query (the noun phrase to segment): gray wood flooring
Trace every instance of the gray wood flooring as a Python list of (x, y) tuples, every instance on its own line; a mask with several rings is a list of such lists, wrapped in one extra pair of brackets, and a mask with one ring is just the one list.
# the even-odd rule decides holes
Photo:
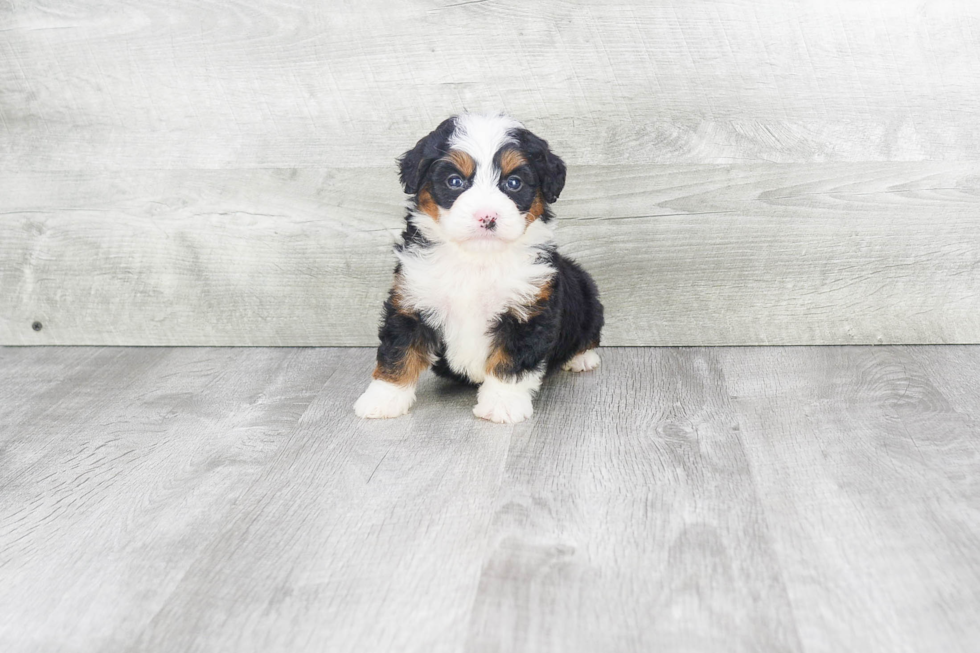
[(369, 349), (0, 348), (0, 651), (810, 651), (977, 651), (980, 640), (980, 346), (791, 348), (603, 349), (600, 370), (586, 375), (561, 374), (545, 383), (532, 420), (516, 426), (492, 425), (471, 416), (474, 392), (426, 376), (412, 414), (392, 421), (359, 421), (350, 409), (372, 369)]

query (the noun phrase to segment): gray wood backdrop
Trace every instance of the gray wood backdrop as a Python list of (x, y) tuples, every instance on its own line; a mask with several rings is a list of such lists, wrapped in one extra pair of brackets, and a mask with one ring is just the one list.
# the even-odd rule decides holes
[(0, 344), (370, 345), (393, 264), (389, 252), (404, 215), (392, 160), (445, 116), (461, 110), (505, 109), (547, 139), (571, 166), (566, 192), (556, 206), (561, 246), (595, 274), (607, 306), (609, 345), (667, 345), (980, 342), (980, 4), (971, 0), (786, 1), (530, 2), (526, 0), (423, 1), (153, 0), (105, 2), (44, 0), (0, 3)]

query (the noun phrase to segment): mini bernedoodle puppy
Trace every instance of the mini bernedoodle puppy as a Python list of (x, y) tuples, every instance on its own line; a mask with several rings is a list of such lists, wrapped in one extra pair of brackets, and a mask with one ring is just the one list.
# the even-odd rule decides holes
[(394, 247), (398, 261), (379, 333), (380, 340), (373, 380), (353, 407), (360, 418), (388, 418), (406, 414), (413, 404), (419, 374), (430, 366), (436, 374), (479, 387), (474, 415), (496, 422), (518, 423), (532, 415), (532, 398), (546, 374), (561, 369), (577, 372), (592, 370), (600, 363), (597, 353), (604, 314), (593, 279), (575, 263), (557, 253), (549, 205), (557, 200), (565, 184), (566, 168), (562, 160), (550, 151), (546, 142), (504, 115), (464, 114), (447, 119), (398, 159), (404, 192), (412, 195), (401, 242)]

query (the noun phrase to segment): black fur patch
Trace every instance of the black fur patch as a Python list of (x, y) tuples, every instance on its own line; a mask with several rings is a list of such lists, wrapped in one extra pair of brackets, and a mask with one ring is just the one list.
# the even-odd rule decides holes
[[(426, 248), (431, 246), (431, 242), (426, 238), (413, 222), (409, 218), (411, 214), (406, 217), (406, 225), (402, 233), (400, 242), (396, 243), (394, 247), (396, 252), (401, 252), (407, 249), (420, 248)], [(396, 275), (397, 275), (401, 265), (396, 267)]]
[[(384, 313), (379, 332), (380, 344), (377, 351), (376, 359), (379, 370), (388, 375), (396, 374), (401, 367), (410, 349), (432, 353), (437, 349), (439, 340), (436, 332), (423, 321), (417, 313), (402, 311), (397, 303), (397, 290), (393, 288), (384, 304)], [(399, 272), (400, 265), (396, 270), (396, 276)]]
[[(501, 156), (512, 147), (506, 146), (494, 155), (493, 165), (500, 177), (498, 188), (513, 201), (521, 212), (527, 212), (533, 203), (539, 183), (538, 176), (530, 165), (522, 165), (514, 169), (506, 176), (501, 174)], [(507, 180), (511, 177), (518, 177), (521, 181), (521, 188), (512, 191), (507, 185)]]
[(566, 166), (562, 159), (552, 153), (546, 141), (525, 129), (515, 131), (515, 137), (518, 142), (520, 151), (524, 154), (535, 174), (544, 198), (547, 203), (553, 203), (558, 199), (565, 183), (566, 175)]
[(575, 263), (555, 252), (549, 252), (548, 261), (556, 270), (550, 295), (538, 308), (535, 315), (524, 322), (511, 313), (503, 314), (491, 331), (494, 346), (502, 348), (510, 361), (510, 367), (505, 373), (517, 376), (544, 366), (546, 374), (558, 369), (578, 353), (598, 346), (604, 318), (597, 287), (591, 277)]
[(428, 172), (429, 166), (448, 152), (448, 141), (455, 128), (455, 115), (445, 120), (434, 130), (418, 141), (412, 149), (406, 152), (397, 160), (399, 167), (401, 182), (406, 193), (415, 194), (421, 189)]
[[(449, 209), (460, 195), (471, 187), (473, 175), (465, 178), (455, 165), (449, 161), (440, 159), (434, 162), (429, 170), (427, 181), (431, 183), (430, 191), (436, 203), (442, 208)], [(449, 178), (455, 175), (463, 177), (463, 184), (458, 188), (453, 188), (448, 185)]]

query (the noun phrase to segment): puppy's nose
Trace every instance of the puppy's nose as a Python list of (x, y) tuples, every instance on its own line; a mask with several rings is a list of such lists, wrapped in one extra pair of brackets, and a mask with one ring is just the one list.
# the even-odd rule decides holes
[(483, 227), (489, 230), (493, 230), (499, 217), (497, 213), (491, 210), (484, 209), (476, 212), (475, 217)]

